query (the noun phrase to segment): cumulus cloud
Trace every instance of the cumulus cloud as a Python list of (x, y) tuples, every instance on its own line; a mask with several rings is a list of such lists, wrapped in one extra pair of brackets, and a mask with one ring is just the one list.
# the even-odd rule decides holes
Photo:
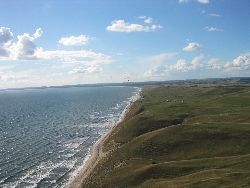
[(0, 27), (0, 57), (4, 57), (9, 56), (9, 52), (10, 54), (8, 47), (9, 49), (9, 46), (13, 38), (13, 34), (10, 30), (10, 28), (2, 27)]
[(31, 36), (27, 33), (23, 33), (25, 34), (19, 35), (17, 37), (17, 42), (15, 43), (10, 47), (12, 55), (12, 58), (17, 59), (25, 60), (32, 59), (36, 59), (35, 53), (38, 48), (35, 43), (35, 41), (34, 43), (35, 37)]
[(38, 28), (33, 35), (27, 34), (29, 33), (24, 33), (20, 35), (17, 36), (17, 41), (13, 41), (13, 34), (10, 30), (9, 28), (1, 27), (0, 32), (0, 60), (23, 60), (36, 59), (35, 52), (40, 49), (35, 45), (35, 39), (40, 38), (43, 33), (42, 29)]
[(144, 77), (152, 78), (155, 77), (166, 77), (169, 73), (174, 72), (187, 72), (204, 69), (206, 68), (205, 57), (203, 54), (200, 54), (192, 59), (191, 62), (189, 62), (185, 59), (182, 58), (178, 59), (176, 63), (170, 65), (162, 64), (155, 66), (144, 73)]
[[(42, 36), (43, 30), (39, 28), (32, 34), (24, 33), (17, 36), (17, 40), (13, 42), (13, 35), (9, 28), (5, 28), (1, 27), (0, 32), (0, 60), (5, 60), (12, 61), (23, 60), (27, 61), (32, 60), (53, 60), (65, 67), (69, 67), (73, 68), (72, 72), (78, 73), (82, 72), (91, 74), (101, 72), (103, 65), (112, 63), (112, 58), (106, 54), (100, 53), (95, 52), (91, 50), (45, 50), (41, 47), (38, 47), (35, 42), (36, 39)], [(70, 37), (62, 38), (61, 42), (65, 45), (76, 45), (86, 43), (88, 39), (83, 35), (76, 37), (72, 36)], [(1, 75), (2, 79), (13, 78), (13, 76), (9, 76), (5, 74), (5, 76)]]
[(196, 65), (193, 65), (186, 60), (184, 59), (179, 59), (175, 64), (169, 65), (161, 65), (155, 66), (152, 68), (148, 70), (144, 73), (144, 77), (149, 78), (164, 78), (168, 75), (174, 72), (188, 72), (196, 69)]
[(179, 59), (176, 64), (170, 66), (170, 70), (174, 70), (178, 71), (185, 72), (189, 71), (189, 68), (187, 60), (183, 59)]
[[(1, 60), (51, 60), (55, 59), (64, 60), (66, 59), (67, 61), (72, 63), (77, 62), (77, 64), (81, 63), (90, 64), (107, 64), (112, 62), (111, 57), (104, 54), (95, 52), (90, 50), (76, 50), (72, 51), (66, 50), (45, 50), (41, 47), (38, 47), (35, 43), (36, 39), (42, 36), (43, 32), (42, 28), (38, 28), (33, 35), (26, 33), (17, 36), (17, 41), (12, 43), (13, 35), (9, 28), (0, 27), (0, 53), (4, 54), (3, 49), (9, 52), (5, 57), (0, 59)], [(70, 37), (62, 38), (61, 42), (65, 45), (74, 45), (81, 44), (85, 43), (88, 39), (85, 35), (81, 35), (77, 37), (72, 36)]]
[[(126, 33), (135, 32), (151, 32), (162, 28), (162, 26), (158, 24), (154, 24), (151, 22), (153, 22), (152, 18), (145, 18), (144, 23), (144, 24), (130, 23), (124, 21), (126, 20), (115, 20), (111, 22), (111, 25), (107, 26), (106, 29), (107, 31), (114, 32), (128, 32)], [(145, 24), (146, 23), (146, 26)]]
[(190, 64), (186, 59), (179, 59), (176, 64), (172, 65), (170, 65), (170, 70), (174, 71), (185, 72), (199, 70), (213, 70), (232, 71), (239, 71), (250, 70), (250, 54), (248, 53), (246, 54), (240, 55), (230, 62), (222, 64), (218, 58), (211, 58), (206, 60), (205, 56), (201, 54), (201, 55), (194, 57)]
[(193, 1), (195, 1), (202, 4), (209, 4), (210, 1), (208, 0), (179, 0), (179, 3), (187, 3)]
[(190, 42), (187, 46), (183, 48), (183, 51), (190, 52), (192, 52), (197, 50), (201, 48), (201, 45), (199, 43), (195, 42)]
[(240, 73), (242, 71), (249, 71), (250, 69), (250, 54), (248, 53), (249, 54), (244, 54), (237, 57), (233, 60), (232, 61), (227, 63), (223, 63), (220, 59), (216, 58), (214, 58), (206, 59), (202, 54), (198, 56), (193, 58), (190, 62), (185, 59), (182, 58), (178, 60), (175, 64), (169, 65), (162, 65), (156, 66), (152, 68), (144, 73), (144, 77), (151, 78), (166, 78), (166, 76), (173, 74), (181, 73), (185, 73), (210, 70), (216, 70), (221, 72), (222, 74), (226, 72), (236, 72)]
[(33, 38), (38, 38), (42, 36), (43, 32), (44, 31), (40, 28), (38, 28), (33, 35), (35, 37)]
[(241, 55), (237, 57), (231, 62), (225, 64), (224, 67), (227, 71), (236, 71), (249, 70), (250, 68), (250, 54), (244, 54), (242, 55)]
[(202, 54), (199, 55), (195, 57), (191, 60), (189, 61), (180, 57), (175, 64), (167, 65), (162, 65), (156, 66), (150, 69), (144, 73), (144, 76), (149, 78), (158, 77), (165, 77), (170, 74), (194, 72), (197, 71), (216, 70), (222, 72), (232, 72), (249, 71), (250, 69), (250, 53), (246, 53), (239, 56), (234, 59), (230, 62), (226, 63), (223, 63), (220, 59), (216, 58), (212, 58), (208, 59)]
[(10, 28), (2, 27), (0, 27), (0, 45), (2, 45), (10, 42), (13, 38), (13, 34), (10, 30)]
[(223, 30), (215, 27), (207, 26), (205, 27), (206, 31), (210, 32), (214, 32), (223, 31)]
[(89, 37), (88, 37), (84, 35), (78, 35), (80, 36), (76, 36), (62, 37), (58, 42), (58, 43), (63, 45), (66, 46), (79, 46), (86, 45), (88, 42), (89, 41)]
[(170, 70), (175, 71), (183, 72), (187, 72), (197, 70), (201, 70), (199, 69), (205, 68), (205, 62), (204, 64), (205, 58), (206, 57), (202, 54), (200, 54), (200, 55), (193, 58), (190, 64), (187, 60), (183, 59), (179, 59), (176, 64), (174, 64), (170, 66)]
[[(51, 85), (76, 84), (86, 82), (83, 78), (88, 78), (87, 82), (97, 82), (99, 81), (97, 76), (92, 77), (91, 75), (101, 73), (105, 64), (109, 64), (113, 62), (112, 58), (108, 55), (90, 50), (48, 50), (44, 49), (37, 44), (37, 39), (42, 36), (43, 32), (41, 28), (36, 29), (33, 33), (23, 33), (14, 38), (10, 28), (2, 27), (0, 29), (0, 63), (2, 64), (0, 67), (0, 88), (17, 87), (24, 87), (42, 85)], [(13, 61), (12, 66), (6, 65), (9, 61)], [(34, 63), (34, 66), (30, 67), (30, 63)], [(81, 73), (85, 75), (82, 76), (76, 76)], [(22, 62), (19, 67), (18, 62)], [(32, 69), (27, 70), (28, 66)]]

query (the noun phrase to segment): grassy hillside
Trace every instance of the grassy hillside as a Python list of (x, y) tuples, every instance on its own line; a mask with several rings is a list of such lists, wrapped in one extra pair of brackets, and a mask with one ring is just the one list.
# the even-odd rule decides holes
[(102, 158), (91, 174), (85, 180), (82, 187), (140, 187), (144, 188), (189, 187), (250, 187), (250, 87), (246, 86), (202, 87), (170, 86), (172, 87), (150, 87), (144, 88), (141, 99), (134, 104), (123, 122), (115, 129), (110, 137), (105, 141), (103, 151), (106, 152), (106, 157)]

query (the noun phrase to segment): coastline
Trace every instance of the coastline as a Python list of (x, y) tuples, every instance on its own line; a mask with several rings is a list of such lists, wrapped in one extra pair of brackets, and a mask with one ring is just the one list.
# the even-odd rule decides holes
[[(123, 121), (112, 129), (103, 139), (99, 141), (93, 152), (95, 152), (85, 169), (85, 174), (79, 175), (77, 181), (70, 187), (103, 187), (107, 188), (114, 187), (181, 187), (201, 187), (222, 186), (235, 187), (244, 186), (249, 187), (250, 181), (245, 177), (249, 177), (250, 154), (249, 143), (250, 128), (249, 123), (250, 97), (249, 93), (250, 87), (228, 86), (195, 87), (183, 85), (185, 86), (172, 86), (144, 87), (141, 96), (142, 99), (136, 102), (129, 108)], [(238, 107), (232, 111), (228, 112), (228, 107), (232, 106), (232, 98), (236, 99), (233, 104), (238, 105)], [(223, 99), (220, 97), (223, 92)]]
[(124, 109), (119, 119), (102, 137), (90, 148), (90, 152), (89, 153), (85, 158), (83, 164), (80, 168), (76, 175), (71, 178), (65, 186), (65, 188), (81, 188), (82, 183), (88, 176), (93, 170), (98, 163), (98, 162), (107, 154), (102, 151), (103, 145), (106, 139), (111, 135), (113, 131), (124, 119), (126, 115), (130, 110), (132, 104), (141, 98), (141, 94), (142, 88), (138, 87), (138, 90), (135, 95), (133, 95)]

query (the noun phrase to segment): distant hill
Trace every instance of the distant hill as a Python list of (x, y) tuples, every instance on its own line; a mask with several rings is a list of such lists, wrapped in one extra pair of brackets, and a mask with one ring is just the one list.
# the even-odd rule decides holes
[(231, 85), (246, 84), (250, 84), (250, 77), (232, 77), (228, 78), (217, 78), (197, 79), (178, 80), (158, 81), (153, 81), (137, 82), (133, 82), (113, 83), (106, 83), (86, 84), (71, 85), (55, 86), (48, 86), (34, 87), (16, 88), (0, 89), (0, 91), (7, 90), (15, 90), (34, 89), (39, 89), (56, 88), (60, 88), (79, 87), (92, 87), (111, 86), (136, 86), (138, 87), (150, 85), (193, 85), (197, 84), (202, 85), (202, 84), (207, 85), (217, 85), (215, 84), (224, 85)]

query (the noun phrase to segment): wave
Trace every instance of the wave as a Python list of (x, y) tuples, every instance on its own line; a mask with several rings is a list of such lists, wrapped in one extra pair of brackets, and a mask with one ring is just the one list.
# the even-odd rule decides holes
[[(93, 108), (93, 113), (89, 114), (90, 113), (83, 114), (79, 113), (83, 108), (78, 107), (80, 109), (75, 116), (72, 108), (66, 108), (67, 112), (71, 112), (70, 119), (67, 119), (68, 116), (54, 116), (55, 111), (58, 108), (54, 108), (46, 114), (45, 108), (41, 110), (41, 106), (34, 105), (35, 110), (36, 110), (45, 114), (47, 118), (39, 118), (38, 122), (34, 121), (35, 116), (28, 120), (32, 120), (30, 128), (26, 128), (26, 125), (18, 128), (19, 134), (12, 138), (6, 137), (2, 145), (6, 149), (1, 152), (3, 156), (0, 162), (0, 169), (7, 173), (0, 175), (0, 187), (6, 188), (11, 187), (63, 187), (73, 180), (78, 173), (85, 165), (87, 160), (91, 157), (90, 152), (90, 148), (99, 140), (101, 136), (105, 134), (109, 131), (123, 119), (131, 103), (138, 99), (141, 88), (137, 88), (135, 92), (132, 92), (132, 97), (127, 98), (127, 100), (122, 100), (125, 98), (110, 99), (111, 104), (115, 104), (108, 106), (108, 109), (104, 111)], [(24, 137), (23, 136), (27, 131), (31, 132), (31, 135)], [(3, 153), (10, 150), (13, 146), (13, 150), (9, 153)], [(25, 112), (21, 116), (25, 117)], [(48, 101), (43, 102), (47, 105)], [(41, 126), (42, 133), (39, 131)], [(115, 105), (116, 101), (121, 101), (116, 104)], [(88, 116), (88, 120), (84, 118)], [(9, 141), (12, 145), (8, 145)], [(75, 121), (71, 122), (71, 120), (77, 120)], [(28, 119), (22, 119), (26, 121)], [(8, 155), (9, 159), (6, 158)]]

